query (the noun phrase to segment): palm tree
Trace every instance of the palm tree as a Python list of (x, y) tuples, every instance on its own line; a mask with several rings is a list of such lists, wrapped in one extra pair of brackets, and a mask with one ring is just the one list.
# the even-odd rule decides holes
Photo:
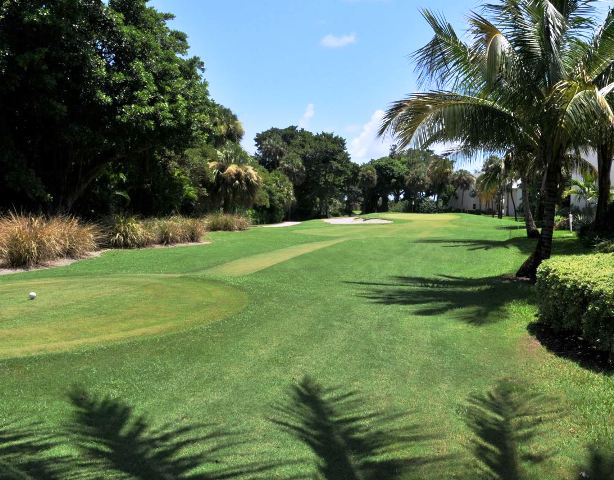
[(597, 88), (596, 83), (614, 63), (614, 44), (609, 34), (603, 36), (596, 48), (600, 55), (587, 55), (582, 39), (593, 31), (594, 0), (498, 0), (484, 6), (482, 13), (472, 12), (469, 22), (473, 41), (469, 43), (462, 41), (448, 22), (428, 11), (423, 14), (435, 33), (433, 40), (415, 54), (422, 81), (436, 81), (438, 89), (412, 95), (394, 103), (386, 113), (379, 134), (390, 132), (402, 148), (412, 142), (422, 148), (440, 141), (455, 142), (461, 152), (493, 151), (500, 152), (515, 148), (530, 152), (544, 173), (544, 190), (541, 200), (544, 214), (542, 230), (534, 252), (517, 273), (534, 279), (538, 265), (551, 254), (555, 212), (565, 155), (572, 149), (588, 143), (587, 127), (597, 121), (614, 123), (614, 116), (606, 101), (614, 85)]
[(522, 196), (522, 200), (523, 214), (525, 222), (526, 233), (528, 238), (539, 238), (539, 231), (536, 225), (531, 208), (530, 201), (530, 178), (535, 176), (538, 178), (543, 176), (537, 169), (535, 162), (535, 156), (528, 152), (524, 152), (517, 149), (510, 149), (506, 155), (506, 162), (509, 166), (510, 171), (514, 172), (513, 175), (520, 179), (521, 183), (520, 187)]
[[(598, 178), (601, 175), (595, 170), (590, 170), (583, 173), (581, 179), (573, 178), (570, 183), (571, 183), (570, 187), (564, 192), (563, 196), (567, 197), (571, 195), (575, 195), (586, 202), (588, 206), (594, 206), (598, 200), (602, 195), (602, 191), (598, 184)], [(611, 189), (606, 197), (608, 201), (614, 198), (614, 189)]]
[(466, 170), (462, 169), (453, 173), (452, 178), (452, 184), (457, 190), (460, 189), (461, 191), (461, 207), (464, 203), (464, 198), (465, 192), (473, 187), (475, 183), (475, 179), (473, 175)]
[(226, 213), (232, 213), (241, 208), (247, 208), (252, 205), (262, 184), (262, 179), (256, 170), (249, 164), (250, 158), (239, 145), (233, 144), (218, 152), (218, 159), (209, 163), (210, 178), (208, 187), (210, 198), (216, 206)]
[(506, 173), (503, 159), (496, 156), (490, 156), (485, 162), (482, 169), (482, 174), (479, 178), (480, 185), (480, 189), (485, 192), (491, 192), (496, 202), (497, 215), (500, 220), (503, 215), (503, 198), (506, 182)]
[[(592, 125), (593, 145), (597, 153), (598, 167), (598, 186), (599, 190), (594, 227), (596, 231), (602, 231), (608, 228), (608, 224), (612, 224), (612, 219), (607, 218), (610, 199), (611, 181), (610, 173), (614, 159), (614, 126), (605, 122), (600, 122)], [(610, 9), (602, 26), (596, 32), (591, 42), (586, 45), (587, 56), (600, 57), (607, 54), (607, 49), (603, 47), (614, 42), (614, 10)], [(610, 67), (596, 78), (596, 88), (607, 89), (614, 80), (614, 68), (610, 61)], [(610, 109), (614, 109), (614, 101), (610, 95), (609, 102)]]

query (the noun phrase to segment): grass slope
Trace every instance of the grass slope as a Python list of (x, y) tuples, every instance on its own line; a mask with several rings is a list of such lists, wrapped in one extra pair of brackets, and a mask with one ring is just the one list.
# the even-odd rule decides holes
[[(614, 438), (614, 377), (591, 371), (549, 353), (526, 332), (535, 315), (532, 286), (506, 280), (533, 248), (520, 227), (511, 221), (464, 215), (430, 216), (391, 214), (392, 225), (325, 225), (319, 220), (284, 229), (256, 228), (246, 232), (211, 234), (213, 244), (197, 247), (113, 252), (60, 269), (38, 271), (0, 279), (1, 309), (15, 312), (0, 327), (29, 329), (32, 345), (38, 344), (36, 322), (56, 324), (60, 307), (71, 312), (57, 336), (64, 336), (66, 323), (85, 325), (94, 313), (110, 307), (109, 319), (127, 307), (134, 322), (146, 322), (158, 309), (178, 312), (164, 318), (172, 324), (182, 312), (198, 312), (212, 285), (230, 289), (222, 302), (242, 304), (239, 297), (246, 296), (248, 304), (229, 315), (212, 316), (202, 325), (183, 325), (181, 331), (93, 345), (72, 345), (68, 352), (0, 360), (1, 420), (27, 416), (59, 425), (67, 411), (66, 392), (76, 383), (95, 393), (121, 398), (156, 422), (211, 422), (237, 426), (250, 433), (251, 442), (237, 449), (254, 459), (288, 459), (309, 457), (309, 452), (268, 421), (290, 385), (307, 375), (325, 385), (360, 391), (372, 409), (410, 411), (410, 420), (439, 438), (423, 451), (462, 455), (471, 438), (463, 418), (466, 396), (488, 390), (499, 378), (517, 378), (535, 391), (550, 395), (566, 411), (539, 440), (557, 455), (550, 463), (556, 473), (570, 473), (584, 457), (584, 446)], [(71, 295), (56, 298), (45, 312), (29, 316), (25, 295), (42, 281), (64, 286), (72, 292), (80, 286), (93, 289), (86, 302), (75, 302)], [(157, 285), (149, 300), (134, 311), (131, 295), (146, 289), (144, 281)], [(557, 237), (556, 254), (572, 252), (576, 243), (567, 233)], [(449, 467), (438, 465), (432, 478), (441, 478)], [(98, 336), (94, 323), (91, 338)]]

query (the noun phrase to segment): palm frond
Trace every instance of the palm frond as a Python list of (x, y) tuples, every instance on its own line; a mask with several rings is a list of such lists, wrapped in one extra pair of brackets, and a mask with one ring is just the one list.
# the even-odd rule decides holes
[(476, 53), (459, 38), (451, 24), (445, 21), (443, 17), (429, 10), (423, 10), (422, 15), (433, 30), (434, 36), (426, 45), (415, 52), (412, 57), (416, 64), (416, 69), (419, 73), (418, 81), (421, 86), (430, 83), (434, 83), (439, 87), (448, 86), (453, 89), (462, 88), (468, 90), (478, 90), (482, 85), (475, 60)]
[(421, 148), (426, 147), (435, 142), (443, 141), (460, 143), (465, 148), (479, 147), (487, 150), (505, 149), (505, 147), (516, 143), (533, 144), (535, 140), (530, 136), (531, 129), (524, 126), (513, 112), (505, 108), (500, 103), (484, 98), (442, 91), (433, 91), (414, 94), (403, 100), (393, 103), (384, 116), (380, 129), (379, 135), (389, 133), (393, 135), (402, 149), (412, 143)]

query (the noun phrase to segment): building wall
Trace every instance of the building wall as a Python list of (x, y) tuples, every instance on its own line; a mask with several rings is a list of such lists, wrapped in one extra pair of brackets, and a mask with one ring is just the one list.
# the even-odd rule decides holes
[[(471, 211), (490, 211), (496, 208), (496, 204), (492, 202), (485, 203), (481, 202), (478, 198), (471, 195), (471, 191), (465, 191), (464, 197), (460, 189), (456, 191), (456, 198), (452, 197), (448, 204), (448, 208), (452, 210)], [(515, 208), (513, 207), (519, 208), (522, 200), (522, 191), (516, 184), (512, 191), (507, 193), (504, 197), (503, 211), (505, 215), (514, 216), (515, 212)]]

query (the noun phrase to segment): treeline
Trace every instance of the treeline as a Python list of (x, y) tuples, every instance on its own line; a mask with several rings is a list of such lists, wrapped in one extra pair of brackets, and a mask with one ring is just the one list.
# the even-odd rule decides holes
[[(225, 182), (241, 180), (241, 188), (258, 189), (261, 181), (245, 164), (248, 157), (239, 144), (244, 132), (236, 115), (210, 98), (201, 58), (188, 56), (187, 35), (168, 27), (173, 16), (149, 7), (146, 0), (58, 0), (53, 2), (16, 0), (0, 3), (0, 191), (0, 208), (50, 213), (69, 212), (96, 217), (127, 209), (144, 215), (162, 215), (177, 212), (189, 213), (213, 210), (229, 201), (245, 202), (245, 194), (237, 189), (228, 192), (220, 186)], [(240, 165), (229, 172), (217, 168), (219, 162)]]
[(54, 2), (15, 0), (0, 5), (0, 210), (53, 214), (70, 213), (90, 218), (99, 218), (122, 212), (145, 216), (198, 215), (219, 211), (227, 213), (247, 212), (256, 223), (275, 222), (291, 217), (305, 219), (350, 213), (357, 209), (367, 212), (388, 210), (390, 198), (416, 200), (432, 196), (449, 198), (452, 163), (427, 151), (391, 151), (391, 155), (362, 166), (352, 163), (343, 138), (330, 133), (314, 134), (296, 127), (274, 128), (256, 135), (257, 154), (251, 156), (239, 145), (245, 133), (235, 113), (210, 98), (201, 58), (188, 56), (187, 36), (168, 25), (173, 16), (150, 7), (146, 0), (58, 0)]

